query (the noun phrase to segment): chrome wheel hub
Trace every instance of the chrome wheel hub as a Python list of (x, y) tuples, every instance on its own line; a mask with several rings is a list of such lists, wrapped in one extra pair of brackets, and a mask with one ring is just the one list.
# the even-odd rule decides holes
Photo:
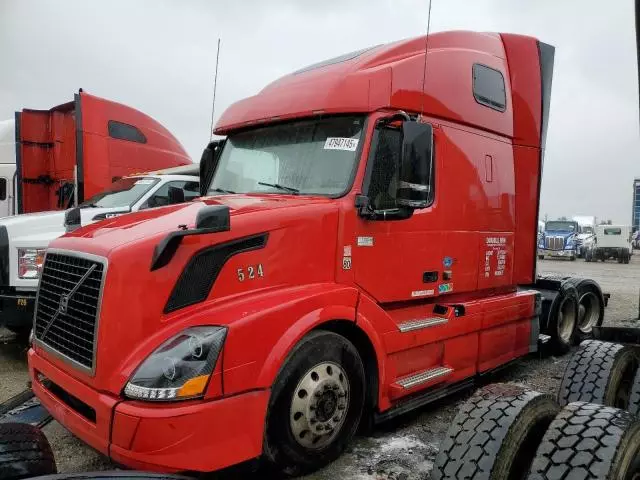
[(558, 314), (558, 319), (557, 323), (558, 335), (563, 341), (568, 343), (570, 340), (575, 326), (576, 320), (575, 310), (572, 307), (574, 306), (566, 298), (560, 306)]
[(578, 327), (582, 333), (590, 333), (598, 321), (600, 313), (600, 302), (597, 296), (592, 292), (587, 292), (579, 299), (578, 322)]
[(290, 426), (294, 437), (301, 446), (312, 449), (320, 449), (329, 444), (338, 434), (345, 420), (349, 403), (349, 383), (346, 374), (342, 368), (333, 362), (323, 362), (310, 369), (302, 378), (293, 393), (290, 411)]

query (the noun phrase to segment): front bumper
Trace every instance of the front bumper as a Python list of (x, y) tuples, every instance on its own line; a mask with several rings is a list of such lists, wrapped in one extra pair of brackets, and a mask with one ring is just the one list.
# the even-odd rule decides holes
[(33, 318), (35, 307), (36, 292), (26, 292), (16, 292), (0, 294), (0, 326), (21, 327), (30, 327), (33, 323)]
[[(33, 391), (53, 417), (75, 435), (100, 452), (116, 462), (135, 469), (165, 472), (191, 471), (210, 472), (258, 457), (262, 454), (263, 430), (270, 390), (260, 390), (215, 400), (190, 401), (171, 404), (147, 403), (127, 400), (97, 391), (72, 377), (30, 348), (28, 356)], [(78, 407), (78, 401), (85, 406)]]
[(577, 255), (576, 249), (553, 250), (547, 249), (538, 248), (538, 254), (539, 256), (562, 257), (566, 258)]

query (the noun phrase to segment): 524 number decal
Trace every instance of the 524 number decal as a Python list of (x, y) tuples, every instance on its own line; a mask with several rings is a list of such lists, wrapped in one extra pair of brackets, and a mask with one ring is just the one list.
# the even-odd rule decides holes
[(264, 277), (264, 269), (262, 264), (255, 265), (251, 265), (244, 268), (237, 268), (237, 275), (238, 281), (243, 282), (248, 279), (251, 280), (255, 279), (259, 277)]

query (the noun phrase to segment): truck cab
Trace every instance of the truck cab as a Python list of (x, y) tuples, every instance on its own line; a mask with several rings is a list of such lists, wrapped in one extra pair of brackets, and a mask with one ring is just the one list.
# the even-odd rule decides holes
[[(72, 229), (95, 222), (132, 212), (189, 201), (199, 196), (199, 169), (197, 165), (170, 168), (160, 171), (123, 177), (112, 184), (109, 188), (80, 204), (77, 208), (67, 211), (52, 211), (18, 215), (0, 219), (0, 237), (3, 241), (0, 253), (0, 264), (2, 268), (2, 283), (0, 287), (0, 325), (24, 337), (28, 334), (32, 326), (36, 293), (46, 249), (50, 242)], [(69, 224), (69, 218), (75, 210), (77, 224)]]
[(572, 261), (576, 259), (578, 252), (580, 228), (578, 222), (571, 220), (546, 221), (543, 234), (538, 241), (538, 258), (543, 259), (547, 257), (558, 258), (567, 258)]
[[(166, 471), (212, 471), (259, 457), (289, 476), (317, 469), (340, 455), (363, 421), (383, 420), (465, 388), (484, 374), (538, 349), (542, 306), (541, 293), (533, 288), (536, 276), (536, 225), (553, 64), (553, 47), (523, 35), (465, 32), (442, 32), (361, 50), (295, 71), (225, 110), (214, 131), (227, 139), (206, 147), (200, 165), (204, 197), (193, 202), (137, 212), (85, 226), (56, 239), (46, 251), (34, 317), (34, 341), (28, 356), (34, 393), (57, 420), (97, 450), (130, 467)], [(576, 314), (571, 324), (556, 331), (573, 334)]]
[[(80, 89), (71, 101), (45, 110), (25, 109), (15, 113), (15, 121), (0, 123), (0, 216), (60, 210), (74, 207), (106, 189), (118, 178), (138, 172), (143, 172), (192, 164), (191, 160), (178, 140), (156, 120), (129, 106), (92, 95)], [(3, 201), (2, 185), (3, 178), (12, 185)]]

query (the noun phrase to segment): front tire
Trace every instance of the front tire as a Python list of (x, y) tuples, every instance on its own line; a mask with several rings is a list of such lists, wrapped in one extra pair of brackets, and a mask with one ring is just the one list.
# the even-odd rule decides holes
[(356, 348), (344, 337), (332, 332), (319, 330), (310, 333), (302, 339), (291, 353), (279, 373), (273, 387), (267, 417), (264, 451), (265, 460), (278, 471), (290, 476), (296, 476), (316, 470), (328, 464), (340, 456), (356, 432), (363, 412), (366, 386), (363, 363)]

